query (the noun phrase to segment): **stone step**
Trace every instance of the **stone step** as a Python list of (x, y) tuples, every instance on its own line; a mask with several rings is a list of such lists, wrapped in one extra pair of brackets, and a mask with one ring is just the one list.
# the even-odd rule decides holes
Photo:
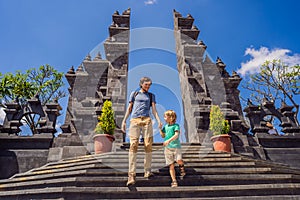
[[(180, 186), (187, 186), (220, 185), (227, 185), (248, 184), (277, 183), (291, 182), (292, 177), (295, 182), (300, 182), (300, 176), (296, 176), (284, 174), (237, 174), (231, 175), (203, 175), (187, 176), (182, 179), (178, 178), (178, 182)], [(57, 185), (66, 187), (66, 186), (97, 187), (103, 187), (105, 186), (110, 187), (114, 186), (119, 187), (125, 186), (127, 179), (126, 175), (122, 177), (79, 177), (61, 178), (57, 178), (46, 180), (24, 181), (19, 182), (15, 183), (11, 183), (1, 184), (1, 190), (7, 190), (5, 191), (20, 189), (40, 188), (53, 187)], [(157, 175), (153, 177), (149, 180), (145, 178), (141, 177), (137, 177), (137, 181), (136, 186), (140, 187), (145, 186), (169, 186), (171, 181), (169, 174), (163, 176), (161, 175)]]
[[(199, 149), (197, 150), (203, 149), (203, 150), (207, 149), (212, 150), (211, 145), (207, 146), (203, 146), (198, 144), (188, 143), (181, 143), (182, 150), (183, 149)], [(153, 143), (152, 148), (154, 149), (158, 149), (163, 148), (163, 143)], [(119, 150), (128, 150), (130, 146), (130, 144), (128, 143), (123, 143), (123, 144), (120, 148)], [(144, 149), (144, 143), (139, 143), (138, 148), (139, 149)]]
[[(110, 168), (106, 169), (97, 169), (93, 168), (91, 169), (79, 169), (71, 171), (63, 171), (54, 173), (49, 171), (49, 173), (45, 172), (39, 174), (31, 175), (16, 177), (12, 179), (1, 180), (0, 184), (9, 183), (14, 183), (28, 181), (33, 181), (50, 179), (61, 178), (65, 178), (77, 176), (86, 176), (91, 177), (95, 176), (112, 177), (127, 177), (127, 168), (119, 169), (114, 169)], [(198, 175), (219, 175), (242, 174), (248, 174), (255, 173), (257, 174), (272, 173), (271, 168), (263, 167), (258, 168), (256, 167), (230, 168), (232, 167), (224, 168), (225, 167), (206, 168), (194, 168), (186, 167), (187, 177)], [(156, 176), (169, 176), (169, 168), (165, 167), (158, 170), (152, 170)], [(137, 172), (137, 177), (143, 177), (144, 172), (143, 169), (138, 168), (136, 172)]]
[[(235, 155), (232, 155), (229, 153), (216, 152), (206, 151), (208, 152), (202, 151), (182, 151), (182, 155), (185, 156), (193, 156), (197, 155), (200, 157), (232, 157)], [(99, 158), (103, 157), (120, 156), (127, 156), (128, 154), (128, 152), (117, 152), (114, 154), (108, 154), (96, 155), (95, 157)], [(157, 155), (162, 156), (164, 156), (164, 152), (162, 151), (153, 151), (152, 154), (153, 156)], [(137, 155), (145, 155), (145, 152), (143, 151), (139, 151), (138, 150)]]
[(0, 198), (3, 200), (14, 198), (20, 200), (24, 199), (63, 198), (74, 199), (72, 200), (81, 199), (105, 199), (138, 198), (142, 199), (147, 197), (154, 198), (180, 198), (213, 197), (228, 197), (258, 196), (277, 195), (300, 195), (300, 183), (278, 183), (276, 184), (233, 185), (207, 186), (180, 186), (176, 188), (157, 186), (159, 187), (92, 187), (56, 187), (36, 189), (27, 189), (21, 190), (0, 192)]
[[(42, 167), (41, 168), (37, 168), (25, 173), (26, 174), (31, 173), (29, 172), (34, 172), (46, 170), (61, 169), (77, 166), (79, 166), (91, 164), (96, 164), (101, 162), (106, 165), (112, 163), (120, 163), (125, 164), (123, 163), (128, 163), (128, 157), (123, 158), (113, 157), (109, 157), (111, 158), (94, 159), (72, 163), (62, 164), (58, 164), (54, 165), (50, 164)], [(242, 160), (242, 158), (238, 157), (232, 157), (226, 158), (228, 157), (222, 158), (199, 158), (199, 156), (195, 156), (195, 158), (192, 158), (183, 156), (184, 161), (185, 163), (189, 163), (189, 166), (193, 166), (190, 164), (195, 163), (202, 163), (201, 166), (207, 166), (209, 163), (214, 162), (212, 165), (214, 165), (215, 162), (219, 163), (220, 162), (227, 162), (242, 161)], [(153, 156), (152, 163), (165, 163), (165, 159), (160, 156)], [(137, 162), (143, 162), (144, 156), (142, 155), (138, 155), (137, 158)], [(248, 163), (251, 165), (251, 164), (252, 163), (253, 166), (253, 162)], [(249, 161), (243, 161), (243, 162), (247, 162)]]
[[(298, 200), (300, 199), (300, 195), (268, 195), (266, 196), (243, 196), (225, 197), (220, 197), (217, 199), (228, 200), (241, 200), (239, 199), (252, 200), (273, 200)], [(193, 199), (202, 200), (216, 200), (216, 197), (195, 197), (188, 197), (186, 198), (179, 198), (182, 200), (195, 200)], [(158, 198), (161, 200), (171, 200), (168, 198)], [(131, 198), (133, 199), (122, 199), (125, 200), (138, 200), (135, 198)], [(158, 199), (148, 198), (146, 199), (149, 200), (156, 200)], [(53, 199), (56, 200), (58, 199)]]
[[(81, 162), (98, 159), (99, 160), (106, 158), (128, 158), (128, 152), (112, 152), (114, 153), (109, 153), (98, 155), (91, 155), (78, 157), (74, 158), (66, 159), (56, 162), (46, 164), (48, 165), (46, 166), (52, 165), (56, 165), (72, 163), (76, 163)], [(187, 153), (183, 152), (183, 158), (228, 158), (232, 157), (232, 155), (228, 153), (213, 153), (193, 152), (189, 152)], [(164, 158), (164, 154), (161, 152), (153, 152), (153, 158), (160, 157)], [(138, 151), (137, 156), (144, 156), (144, 154), (143, 152), (139, 152)]]
[[(124, 159), (128, 159), (128, 152), (123, 154), (97, 155), (92, 155), (88, 157), (79, 158), (66, 160), (59, 161), (46, 164), (46, 166), (52, 166), (59, 165), (57, 166), (75, 163), (80, 164), (85, 163), (83, 162), (97, 161), (99, 162), (107, 160)], [(242, 160), (242, 157), (232, 156), (229, 154), (198, 154), (187, 154), (183, 153), (183, 159), (190, 159), (196, 161), (204, 162), (211, 161), (223, 161), (238, 160)], [(164, 154), (159, 154), (153, 153), (152, 156), (154, 162), (157, 159), (164, 159)], [(137, 153), (137, 160), (142, 159), (143, 161), (145, 154), (143, 153)]]
[[(192, 147), (188, 147), (186, 148), (182, 147), (182, 149), (181, 147), (182, 151), (189, 151), (187, 150), (194, 151), (213, 151), (213, 149), (211, 148), (203, 148), (199, 147), (201, 148), (196, 147), (198, 148)], [(158, 146), (156, 147), (152, 147), (152, 150), (155, 151), (164, 150), (164, 147), (162, 146)], [(117, 152), (123, 151), (127, 151), (128, 153), (129, 149), (130, 148), (126, 148), (122, 149), (116, 149)], [(144, 146), (140, 146), (136, 149), (138, 149), (138, 151), (144, 151)]]
[(273, 172), (288, 173), (300, 175), (300, 171), (299, 168), (293, 168), (286, 164), (280, 163), (275, 162), (271, 161), (258, 160), (244, 157), (242, 157), (242, 159), (247, 161), (251, 161), (255, 162), (257, 167), (262, 167), (267, 166), (271, 167)]
[[(66, 168), (50, 169), (42, 169), (34, 171), (30, 173), (20, 174), (16, 175), (15, 178), (19, 178), (32, 176), (48, 174), (52, 174), (64, 172), (80, 170), (89, 169), (96, 169), (101, 171), (101, 172), (110, 170), (112, 169), (125, 172), (128, 170), (128, 163), (121, 163), (115, 162), (117, 163), (97, 163), (78, 166), (74, 166)], [(201, 164), (195, 163), (187, 163), (185, 168), (187, 172), (192, 171), (196, 171), (205, 169), (210, 170), (216, 168), (222, 168), (226, 170), (233, 167), (236, 169), (240, 168), (241, 169), (245, 168), (247, 169), (251, 166), (255, 166), (255, 162), (225, 162), (205, 163), (205, 162)], [(164, 160), (163, 159), (161, 163), (152, 163), (152, 168), (153, 172), (158, 171), (168, 171), (168, 169), (164, 164)], [(143, 161), (139, 161), (141, 162), (137, 162), (137, 170), (138, 172), (143, 171), (143, 167), (144, 165)]]
[[(53, 163), (49, 163), (43, 167), (34, 169), (24, 173), (17, 174), (13, 177), (18, 177), (25, 176), (33, 172), (37, 172), (43, 170), (61, 169), (71, 167), (76, 167), (70, 170), (85, 168), (84, 165), (91, 164), (95, 164), (103, 161), (103, 167), (111, 166), (116, 167), (115, 164), (118, 164), (118, 161), (127, 166), (128, 162), (128, 154), (123, 154), (124, 158), (114, 154), (110, 154), (105, 156), (91, 155), (73, 159), (65, 160)], [(199, 155), (191, 155), (187, 154), (188, 158), (186, 158), (184, 154), (183, 158), (185, 159), (185, 162), (191, 163), (200, 162), (198, 163), (209, 162), (220, 162), (237, 161), (241, 161), (241, 157), (230, 157), (229, 158), (230, 154), (212, 154), (203, 158), (199, 158)], [(160, 168), (164, 166), (165, 161), (163, 156), (155, 155), (154, 153), (152, 163), (157, 163), (156, 167)], [(138, 155), (137, 162), (143, 162), (143, 155)], [(222, 158), (215, 157), (215, 155), (222, 155)], [(50, 170), (49, 173), (53, 173)], [(0, 182), (1, 184), (1, 179)]]
[[(121, 165), (128, 164), (128, 158), (124, 158), (120, 159), (116, 158), (108, 158), (106, 159), (96, 160), (92, 160), (75, 163), (64, 164), (56, 165), (52, 165), (46, 166), (32, 170), (31, 169), (31, 173), (34, 173), (40, 171), (44, 171), (58, 169), (66, 169), (71, 167), (87, 165), (92, 164), (98, 164), (102, 163), (106, 166), (117, 165)], [(184, 158), (184, 162), (186, 163), (186, 166), (196, 166), (200, 164), (201, 167), (208, 166), (222, 166), (224, 162), (224, 166), (230, 165), (231, 162), (233, 165), (237, 165), (237, 161), (241, 161), (239, 162), (241, 166), (249, 165), (254, 165), (254, 162), (244, 161), (242, 161), (242, 159), (238, 157), (234, 157), (232, 158), (206, 158), (198, 159)], [(152, 160), (152, 164), (157, 164), (163, 167), (165, 162), (165, 158), (153, 158)], [(144, 163), (143, 158), (145, 157), (139, 156), (137, 158), (137, 163)], [(30, 172), (28, 172), (24, 174), (28, 174)]]

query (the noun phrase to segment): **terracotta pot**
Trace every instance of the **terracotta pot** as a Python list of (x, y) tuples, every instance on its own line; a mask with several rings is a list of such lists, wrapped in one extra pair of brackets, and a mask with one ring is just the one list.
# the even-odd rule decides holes
[(104, 134), (96, 134), (93, 138), (94, 142), (94, 146), (95, 154), (99, 154), (104, 153), (111, 152), (112, 148), (112, 144), (115, 139), (112, 135)]
[(213, 142), (213, 146), (215, 151), (229, 152), (230, 154), (231, 150), (231, 142), (230, 135), (226, 134), (220, 134), (222, 135), (218, 135), (211, 137), (211, 141)]

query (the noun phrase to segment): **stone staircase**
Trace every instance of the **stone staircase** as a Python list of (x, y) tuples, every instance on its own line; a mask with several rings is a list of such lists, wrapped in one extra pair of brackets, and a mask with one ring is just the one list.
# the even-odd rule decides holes
[(183, 158), (185, 162), (187, 175), (183, 178), (178, 178), (179, 187), (175, 188), (170, 187), (171, 180), (169, 174), (168, 167), (165, 166), (162, 144), (154, 144), (153, 159), (152, 166), (155, 176), (150, 179), (143, 178), (143, 147), (139, 145), (139, 151), (137, 167), (137, 182), (134, 186), (126, 187), (128, 164), (128, 144), (125, 144), (115, 152), (99, 155), (90, 155), (67, 159), (57, 162), (49, 163), (39, 168), (36, 168), (25, 173), (16, 174), (11, 179), (0, 180), (0, 200), (11, 199), (58, 199), (62, 200), (91, 199), (166, 199), (170, 198), (193, 199), (265, 199), (300, 199), (300, 170), (291, 168), (286, 165), (253, 159), (234, 154), (210, 151), (212, 149), (195, 144), (183, 144)]

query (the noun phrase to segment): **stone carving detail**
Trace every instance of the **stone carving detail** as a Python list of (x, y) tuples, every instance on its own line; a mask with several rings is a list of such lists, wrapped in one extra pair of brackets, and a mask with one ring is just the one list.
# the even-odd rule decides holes
[(248, 99), (248, 104), (246, 108), (244, 110), (247, 114), (246, 116), (249, 118), (251, 127), (251, 131), (255, 134), (260, 133), (264, 133), (268, 132), (269, 128), (266, 125), (267, 122), (264, 119), (264, 117), (270, 115), (275, 117), (281, 122), (280, 126), (282, 127), (282, 132), (289, 134), (300, 133), (300, 128), (296, 123), (296, 117), (297, 117), (294, 111), (293, 112), (294, 107), (293, 106), (289, 106), (284, 103), (282, 103), (281, 107), (277, 109), (275, 107), (274, 102), (264, 99), (262, 103), (262, 105), (253, 105)]
[(6, 108), (4, 110), (6, 114), (1, 132), (11, 134), (19, 134), (21, 130), (22, 123), (21, 119), (27, 115), (37, 114), (41, 117), (38, 122), (37, 130), (36, 134), (45, 133), (52, 133), (52, 134), (56, 133), (56, 123), (57, 117), (61, 114), (58, 112), (62, 109), (56, 101), (50, 103), (46, 103), (43, 107), (37, 94), (33, 99), (29, 99), (25, 105), (21, 107), (17, 99), (13, 102), (5, 103)]

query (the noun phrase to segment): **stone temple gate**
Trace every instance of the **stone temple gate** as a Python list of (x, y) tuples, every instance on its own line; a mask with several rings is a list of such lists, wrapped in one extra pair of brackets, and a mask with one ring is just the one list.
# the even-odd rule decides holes
[[(195, 25), (193, 25), (194, 20), (192, 16), (183, 17), (178, 12), (174, 11), (174, 32), (176, 43), (177, 66), (182, 94), (182, 100), (184, 111), (185, 126), (187, 142), (199, 143), (203, 143), (209, 127), (209, 111), (211, 103), (221, 105), (226, 114), (226, 118), (230, 119), (234, 126), (232, 131), (243, 132), (247, 132), (248, 129), (244, 122), (241, 105), (239, 99), (239, 91), (237, 88), (241, 79), (235, 72), (231, 76), (225, 69), (226, 66), (219, 57), (215, 63), (205, 54), (206, 46), (202, 41), (197, 42), (199, 31)], [(104, 43), (105, 53), (106, 59), (102, 59), (100, 53), (93, 58), (88, 54), (76, 71), (72, 66), (66, 77), (70, 85), (70, 93), (67, 116), (63, 129), (64, 133), (70, 133), (76, 131), (81, 135), (84, 143), (90, 141), (90, 134), (95, 126), (98, 112), (101, 110), (101, 106), (106, 99), (110, 99), (113, 103), (117, 124), (120, 127), (126, 108), (128, 62), (130, 19), (130, 10), (126, 10), (121, 14), (117, 12), (112, 15), (113, 22), (109, 27), (109, 36)]]
[[(109, 35), (104, 43), (105, 59), (99, 53), (93, 57), (87, 55), (80, 66), (75, 70), (73, 66), (65, 75), (69, 85), (69, 96), (65, 123), (61, 127), (63, 133), (53, 139), (52, 135), (55, 125), (49, 117), (44, 119), (45, 128), (38, 135), (31, 138), (35, 145), (33, 149), (29, 144), (24, 146), (23, 139), (10, 136), (11, 130), (16, 130), (20, 125), (15, 118), (18, 108), (9, 103), (12, 109), (7, 110), (11, 119), (7, 119), (1, 129), (0, 145), (1, 149), (0, 160), (5, 162), (14, 167), (7, 169), (0, 169), (1, 174), (8, 174), (6, 178), (17, 172), (22, 172), (42, 165), (48, 162), (79, 155), (86, 155), (93, 151), (92, 135), (97, 122), (97, 117), (100, 113), (104, 100), (112, 100), (117, 126), (115, 133), (116, 140), (114, 144), (116, 148), (123, 145), (125, 135), (119, 130), (125, 111), (127, 102), (128, 64), (130, 24), (130, 8), (121, 13), (117, 11), (112, 15), (112, 24), (108, 27)], [(250, 126), (246, 125), (239, 97), (238, 87), (241, 81), (240, 76), (235, 72), (229, 73), (221, 59), (217, 58), (214, 63), (205, 52), (207, 47), (202, 40), (198, 41), (200, 31), (194, 24), (194, 18), (190, 15), (184, 17), (174, 9), (173, 13), (174, 21), (174, 34), (176, 47), (177, 67), (181, 91), (184, 116), (184, 122), (186, 138), (188, 143), (199, 143), (203, 145), (210, 145), (209, 118), (210, 107), (212, 104), (219, 105), (231, 124), (232, 152), (262, 159), (268, 159), (290, 164), (292, 166), (300, 167), (300, 158), (295, 156), (300, 154), (300, 128), (295, 124), (293, 119), (294, 115), (291, 107), (285, 105), (281, 108), (276, 110), (277, 115), (283, 118), (282, 122), (287, 134), (279, 137), (267, 134), (266, 126), (258, 116), (264, 116), (263, 112), (268, 113), (270, 109), (275, 109), (273, 103), (265, 102), (266, 109), (259, 110), (258, 106), (248, 105), (245, 111), (250, 119)], [(22, 160), (23, 165), (17, 166), (25, 150), (31, 161)], [(48, 110), (51, 113), (58, 113), (58, 104), (50, 105)], [(37, 148), (42, 152), (37, 156)], [(248, 134), (249, 128), (254, 134)], [(35, 98), (33, 102), (39, 102)], [(34, 166), (29, 164), (38, 163)]]

